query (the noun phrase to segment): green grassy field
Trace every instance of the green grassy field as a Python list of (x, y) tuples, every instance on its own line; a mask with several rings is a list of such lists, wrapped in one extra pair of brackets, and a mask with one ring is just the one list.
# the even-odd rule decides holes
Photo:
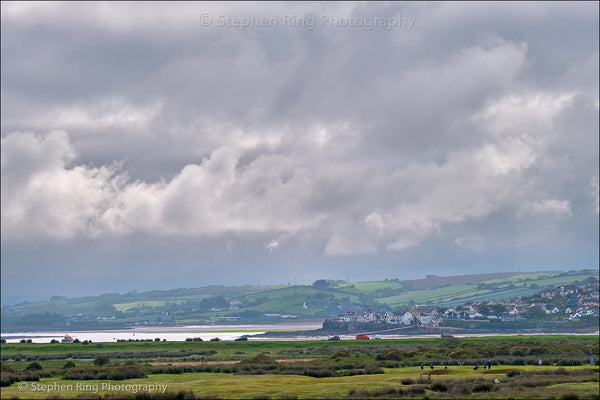
[(127, 311), (134, 308), (147, 307), (155, 307), (162, 306), (164, 307), (167, 303), (180, 304), (184, 303), (187, 300), (174, 300), (170, 301), (160, 300), (155, 300), (153, 301), (145, 301), (126, 303), (114, 304), (114, 307), (119, 311)]
[[(590, 354), (599, 355), (598, 335), (560, 335), (522, 336), (518, 335), (465, 338), (428, 338), (330, 341), (216, 342), (129, 342), (93, 344), (1, 344), (2, 374), (21, 373), (34, 361), (51, 375), (42, 377), (39, 381), (15, 382), (1, 389), (1, 398), (44, 398), (50, 396), (75, 397), (79, 395), (133, 395), (134, 387), (145, 392), (157, 385), (171, 393), (190, 391), (198, 398), (376, 398), (386, 397), (403, 398), (492, 398), (585, 398), (598, 398), (598, 366), (591, 369), (586, 364)], [(145, 378), (114, 380), (62, 380), (65, 362), (71, 361), (84, 369), (95, 368), (92, 362), (98, 355), (110, 355), (111, 365), (126, 366), (129, 361), (152, 372), (155, 365), (216, 365), (230, 365), (234, 362), (251, 359), (264, 353), (274, 360), (297, 360), (288, 364), (296, 368), (295, 374), (285, 372), (289, 361), (272, 364), (281, 369), (277, 375), (261, 369), (253, 375), (227, 372), (206, 372), (148, 373)], [(373, 373), (364, 372), (351, 376), (314, 377), (296, 373), (304, 369), (332, 369), (340, 373), (347, 370), (346, 363), (358, 368), (365, 364), (377, 365), (383, 369)], [(496, 360), (492, 370), (474, 370), (472, 366), (488, 358)], [(398, 358), (383, 358), (390, 350), (396, 351)], [(436, 365), (431, 377), (427, 377), (430, 362)], [(545, 359), (542, 369), (536, 365), (538, 357)], [(447, 364), (449, 369), (442, 369), (441, 364)]]
[[(484, 280), (480, 282), (429, 289), (410, 291), (394, 296), (380, 298), (376, 301), (395, 307), (408, 304), (411, 300), (418, 304), (424, 304), (428, 303), (443, 305), (461, 304), (469, 300), (476, 300), (496, 298), (497, 300), (508, 297), (528, 295), (535, 293), (544, 288), (553, 288), (560, 284), (567, 285), (595, 276), (594, 274), (543, 278), (537, 279), (540, 274), (532, 274), (489, 280)], [(536, 285), (531, 287), (532, 282)]]
[(402, 289), (407, 287), (400, 282), (392, 280), (386, 281), (368, 281), (364, 282), (348, 283), (340, 285), (342, 288), (347, 287), (353, 287), (358, 290), (363, 291), (370, 292), (384, 289), (388, 288), (395, 289)]
[[(199, 397), (210, 397), (243, 399), (260, 397), (312, 399), (319, 398), (346, 398), (353, 391), (358, 394), (366, 392), (375, 393), (379, 390), (393, 388), (406, 389), (416, 386), (402, 384), (402, 379), (411, 379), (416, 381), (425, 374), (417, 366), (399, 369), (385, 369), (385, 374), (324, 378), (315, 378), (303, 376), (275, 375), (268, 374), (256, 376), (210, 373), (189, 373), (174, 375), (152, 375), (148, 378), (114, 382), (89, 380), (84, 382), (65, 381), (58, 378), (43, 378), (33, 386), (31, 382), (21, 388), (16, 384), (1, 390), (2, 398), (27, 398), (38, 399), (54, 395), (70, 398), (82, 395), (132, 394), (145, 385), (157, 391), (165, 390), (169, 392), (192, 391)], [(448, 370), (446, 375), (434, 375), (430, 380), (423, 378), (430, 388), (432, 383), (453, 380), (499, 380), (498, 390), (490, 393), (476, 393), (466, 394), (459, 398), (517, 398), (521, 399), (538, 398), (560, 398), (560, 393), (576, 393), (579, 397), (592, 398), (598, 395), (598, 381), (587, 382), (547, 384), (541, 387), (525, 387), (517, 392), (508, 387), (510, 380), (506, 375), (506, 370), (531, 371), (539, 370), (536, 366), (512, 367), (499, 365), (495, 367), (489, 374), (482, 371), (473, 371), (471, 367), (453, 367)], [(430, 398), (445, 398), (445, 394), (425, 389)], [(578, 371), (577, 367), (565, 367), (567, 371)], [(557, 368), (545, 367), (549, 371)], [(599, 371), (596, 369), (596, 379)]]
[[(440, 338), (417, 338), (358, 341), (352, 340), (330, 341), (317, 340), (303, 341), (255, 341), (251, 339), (246, 342), (225, 341), (215, 342), (179, 342), (175, 341), (165, 342), (148, 341), (144, 342), (125, 342), (93, 343), (85, 345), (81, 343), (58, 343), (54, 344), (36, 343), (5, 343), (0, 345), (2, 359), (19, 354), (26, 356), (36, 354), (65, 354), (80, 353), (93, 355), (114, 352), (137, 352), (160, 351), (179, 352), (186, 349), (197, 350), (203, 350), (212, 349), (217, 351), (217, 355), (211, 356), (216, 360), (241, 360), (249, 354), (258, 353), (268, 350), (274, 354), (283, 356), (293, 351), (303, 351), (294, 358), (317, 357), (323, 357), (328, 355), (319, 350), (324, 347), (329, 348), (332, 352), (350, 346), (354, 348), (367, 348), (373, 351), (384, 348), (395, 347), (407, 349), (412, 349), (437, 345), (445, 342)], [(512, 335), (510, 336), (494, 336), (468, 337), (459, 339), (461, 343), (473, 345), (483, 345), (494, 346), (499, 344), (508, 345), (529, 341), (534, 342), (540, 346), (550, 346), (558, 341), (563, 344), (583, 343), (587, 345), (597, 344), (598, 335)], [(244, 351), (246, 355), (235, 354), (240, 351)]]

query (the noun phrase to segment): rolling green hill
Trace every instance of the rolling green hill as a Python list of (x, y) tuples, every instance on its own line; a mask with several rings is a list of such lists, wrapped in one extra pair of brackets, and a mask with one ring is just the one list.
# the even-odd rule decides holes
[(356, 311), (372, 308), (379, 311), (395, 310), (407, 305), (421, 304), (447, 306), (461, 304), (470, 300), (485, 300), (530, 295), (546, 288), (553, 288), (560, 285), (584, 285), (590, 280), (598, 279), (598, 272), (589, 270), (576, 271), (555, 271), (466, 275), (444, 277), (429, 275), (423, 279), (401, 281), (397, 279), (351, 283), (320, 280), (311, 285), (239, 286), (211, 286), (198, 288), (116, 294), (70, 299), (63, 297), (54, 297), (47, 301), (21, 304), (2, 308), (2, 330), (21, 330), (63, 329), (67, 318), (72, 329), (97, 329), (117, 327), (134, 324), (184, 324), (207, 323), (216, 317), (227, 318), (236, 317), (237, 321), (260, 323), (283, 317), (310, 320), (334, 317), (349, 310)]

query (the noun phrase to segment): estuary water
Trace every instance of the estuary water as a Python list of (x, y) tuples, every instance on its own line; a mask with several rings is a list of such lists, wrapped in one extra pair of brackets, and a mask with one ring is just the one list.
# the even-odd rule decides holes
[[(315, 330), (322, 327), (321, 323), (308, 323), (287, 323), (264, 325), (214, 325), (138, 327), (129, 329), (88, 331), (69, 331), (69, 336), (80, 341), (89, 340), (95, 343), (110, 342), (116, 342), (117, 340), (156, 339), (171, 341), (184, 341), (188, 338), (201, 338), (204, 342), (217, 337), (221, 340), (231, 341), (243, 336), (248, 336), (250, 341), (287, 341), (328, 340), (332, 335), (286, 335), (281, 337), (271, 336), (264, 337), (260, 336), (252, 336), (262, 334), (268, 331), (300, 331)], [(9, 343), (18, 343), (21, 339), (30, 340), (35, 343), (48, 343), (53, 339), (60, 341), (65, 336), (65, 332), (37, 331), (33, 332), (20, 332), (2, 333), (1, 336)], [(522, 333), (489, 333), (455, 334), (456, 338), (467, 337), (541, 335), (556, 334), (554, 333), (528, 332)], [(407, 335), (389, 334), (382, 334), (381, 339), (439, 338), (441, 334), (434, 334)], [(355, 340), (355, 334), (339, 335), (341, 340)], [(571, 333), (571, 335), (600, 335), (599, 331), (592, 333)], [(375, 335), (369, 335), (373, 340)]]
[[(236, 339), (244, 335), (256, 335), (271, 331), (290, 331), (313, 330), (321, 328), (322, 323), (287, 323), (263, 325), (204, 325), (182, 326), (146, 326), (127, 329), (87, 331), (69, 331), (68, 335), (81, 341), (88, 340), (95, 342), (116, 342), (117, 340), (156, 339), (171, 341), (184, 341), (188, 338), (201, 338), (205, 341), (218, 337), (219, 339), (228, 341)], [(60, 341), (65, 335), (65, 331), (34, 331), (32, 332), (20, 332), (2, 333), (1, 336), (9, 343), (17, 343), (23, 339), (38, 343), (49, 343), (52, 339)], [(302, 336), (277, 340), (300, 340), (320, 339), (324, 336), (306, 337)], [(252, 338), (252, 340), (276, 340), (275, 338)]]

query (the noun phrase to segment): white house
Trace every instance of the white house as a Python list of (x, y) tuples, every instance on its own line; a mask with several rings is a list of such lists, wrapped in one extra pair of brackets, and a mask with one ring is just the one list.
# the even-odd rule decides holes
[(406, 326), (410, 326), (414, 318), (412, 314), (409, 312), (407, 312), (402, 316), (401, 323)]

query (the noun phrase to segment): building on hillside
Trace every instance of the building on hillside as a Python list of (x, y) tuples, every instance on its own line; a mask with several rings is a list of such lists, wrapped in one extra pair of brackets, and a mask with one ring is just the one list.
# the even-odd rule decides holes
[(541, 298), (553, 299), (555, 297), (560, 294), (560, 289), (556, 288), (552, 289), (545, 289), (540, 291), (540, 294)]
[(337, 321), (340, 322), (351, 322), (355, 320), (356, 319), (356, 315), (351, 311), (348, 311), (346, 314), (338, 316)]
[(395, 321), (395, 315), (393, 312), (387, 311), (382, 315), (382, 319), (387, 323), (394, 323)]
[(413, 322), (414, 318), (412, 314), (409, 312), (405, 312), (401, 319), (401, 323), (406, 326), (410, 326)]
[(562, 285), (558, 288), (560, 288), (560, 295), (564, 297), (565, 296), (569, 294), (578, 293), (579, 289), (577, 286), (563, 285)]

